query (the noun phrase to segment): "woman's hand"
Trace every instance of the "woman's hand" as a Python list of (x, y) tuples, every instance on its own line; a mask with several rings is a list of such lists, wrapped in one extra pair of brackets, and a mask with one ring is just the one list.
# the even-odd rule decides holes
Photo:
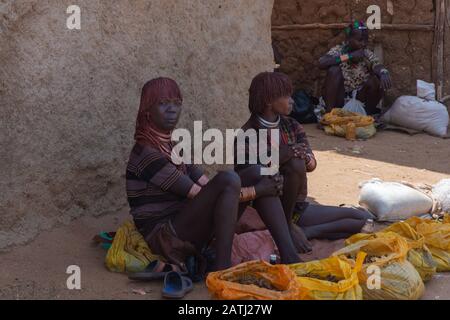
[(292, 149), (294, 153), (294, 157), (297, 158), (299, 158), (303, 160), (307, 160), (308, 145), (307, 147), (307, 145), (303, 143), (298, 143), (300, 144), (295, 144), (291, 146)]
[(355, 62), (359, 62), (363, 60), (366, 56), (366, 54), (365, 49), (360, 49), (355, 51), (354, 51), (350, 53), (351, 57), (351, 61)]
[(256, 194), (256, 198), (263, 197), (271, 197), (280, 196), (282, 195), (283, 187), (283, 177), (278, 174), (274, 176), (263, 176), (261, 180), (254, 186), (255, 188)]
[(380, 85), (383, 90), (389, 90), (392, 86), (392, 84), (391, 79), (389, 73), (385, 72), (382, 72), (379, 77), (380, 81)]
[(280, 162), (281, 164), (285, 163), (295, 156), (295, 153), (292, 147), (292, 146), (284, 144), (280, 144), (279, 149), (279, 156)]
[(281, 145), (280, 148), (280, 163), (284, 163), (288, 161), (292, 158), (299, 158), (305, 160), (306, 160), (306, 156), (308, 151), (308, 146), (304, 143), (297, 143), (299, 144), (287, 145)]

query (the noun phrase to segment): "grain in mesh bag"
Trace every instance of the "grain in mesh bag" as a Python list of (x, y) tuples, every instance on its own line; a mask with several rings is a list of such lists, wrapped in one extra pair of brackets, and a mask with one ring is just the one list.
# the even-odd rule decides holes
[(307, 300), (362, 300), (362, 290), (359, 284), (358, 273), (361, 269), (366, 254), (361, 252), (358, 257), (354, 267), (347, 262), (342, 260), (337, 257), (331, 257), (326, 259), (308, 262), (289, 265), (290, 268), (296, 273), (298, 282), (302, 290), (302, 296), (298, 299)]
[(344, 110), (340, 108), (334, 108), (332, 111), (324, 115), (320, 121), (326, 134), (344, 137), (348, 140), (364, 139), (368, 139), (376, 134), (376, 129), (374, 123), (374, 118), (370, 116), (364, 116), (360, 114)]
[[(364, 300), (417, 300), (424, 294), (424, 284), (419, 274), (411, 263), (407, 260), (408, 244), (404, 238), (396, 234), (391, 232), (382, 237), (366, 240), (359, 241), (333, 253), (333, 256), (337, 256), (353, 265), (356, 265), (356, 257), (359, 252), (364, 252), (367, 254), (361, 270), (358, 274), (359, 282), (362, 288)], [(376, 274), (379, 269), (379, 275)]]
[(374, 234), (356, 234), (346, 240), (344, 244), (349, 245), (358, 242), (358, 241), (384, 237), (391, 232), (393, 232), (403, 237), (407, 241), (409, 249), (407, 256), (407, 260), (415, 267), (424, 282), (431, 279), (436, 272), (436, 264), (431, 253), (431, 252), (425, 243), (425, 238), (419, 234), (409, 225), (405, 222), (398, 222)]
[(450, 271), (450, 216), (448, 214), (444, 216), (442, 221), (438, 221), (429, 219), (423, 219), (416, 217), (412, 217), (404, 222), (408, 224), (425, 238), (425, 243), (429, 249), (436, 264), (436, 268), (437, 272), (446, 272)]
[(300, 294), (300, 289), (294, 272), (285, 265), (272, 265), (262, 261), (251, 261), (236, 266), (226, 270), (210, 273), (207, 278), (206, 283), (208, 289), (213, 296), (220, 300), (295, 300), (299, 298)]

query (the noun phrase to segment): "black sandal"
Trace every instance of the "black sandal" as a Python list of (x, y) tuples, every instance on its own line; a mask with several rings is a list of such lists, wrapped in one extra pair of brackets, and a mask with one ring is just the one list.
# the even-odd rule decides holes
[(158, 260), (154, 260), (148, 265), (144, 271), (135, 273), (129, 274), (128, 278), (131, 280), (140, 281), (147, 281), (163, 279), (168, 273), (173, 271), (178, 272), (182, 275), (187, 275), (187, 272), (176, 265), (168, 264)]

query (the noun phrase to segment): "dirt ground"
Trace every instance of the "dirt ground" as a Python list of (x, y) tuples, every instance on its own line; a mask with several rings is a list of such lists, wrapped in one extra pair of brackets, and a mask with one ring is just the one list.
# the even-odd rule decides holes
[[(128, 217), (126, 207), (122, 210), (99, 218), (83, 217), (67, 225), (42, 233), (33, 241), (27, 245), (14, 248), (7, 252), (0, 254), (1, 267), (0, 280), (0, 299), (159, 299), (162, 283), (134, 283), (129, 281), (125, 275), (108, 272), (104, 266), (105, 251), (98, 247), (92, 247), (90, 240), (97, 232), (114, 230)], [(434, 183), (450, 176), (450, 141), (432, 137), (424, 134), (412, 136), (395, 132), (380, 132), (372, 140), (351, 142), (340, 138), (326, 136), (312, 124), (306, 127), (320, 166), (309, 178), (309, 192), (311, 200), (324, 204), (335, 205), (344, 204), (358, 204), (358, 183), (373, 177), (389, 180), (402, 180), (412, 182)], [(423, 299), (450, 299), (450, 274), (440, 273), (426, 285), (426, 292)], [(314, 241), (314, 253), (302, 257), (306, 260), (325, 257), (341, 246), (343, 241)], [(78, 265), (81, 269), (81, 290), (68, 290), (66, 286), (67, 275), (66, 270), (69, 265)], [(194, 291), (186, 298), (193, 299), (207, 299), (211, 297), (203, 284), (197, 284)], [(147, 294), (141, 295), (132, 292), (136, 289), (143, 289)]]

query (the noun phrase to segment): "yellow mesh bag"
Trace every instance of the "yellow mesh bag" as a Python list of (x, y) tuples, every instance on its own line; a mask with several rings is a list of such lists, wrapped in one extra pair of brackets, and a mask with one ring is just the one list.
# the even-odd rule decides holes
[(210, 273), (207, 278), (206, 283), (208, 289), (215, 298), (223, 300), (295, 300), (299, 298), (300, 294), (300, 289), (294, 272), (290, 268), (285, 265), (272, 265), (262, 261), (252, 261), (244, 263), (223, 271)]
[(364, 116), (339, 108), (335, 108), (329, 113), (325, 114), (320, 122), (324, 126), (324, 130), (327, 134), (344, 137), (349, 140), (362, 139), (367, 139), (375, 135), (376, 131), (374, 124), (374, 118), (370, 116)]
[(304, 300), (362, 300), (362, 292), (358, 278), (358, 273), (361, 269), (365, 254), (360, 252), (355, 265), (353, 268), (348, 262), (342, 260), (337, 257), (331, 257), (326, 259), (290, 265), (289, 267), (295, 272), (303, 294), (300, 298)]
[[(388, 232), (385, 236), (366, 240), (361, 240), (333, 253), (333, 256), (337, 256), (353, 265), (356, 265), (356, 257), (359, 252), (364, 252), (367, 254), (361, 270), (358, 274), (359, 282), (363, 291), (363, 298), (366, 300), (414, 300), (418, 299), (423, 295), (424, 289), (424, 285), (420, 276), (414, 267), (407, 259), (407, 255), (409, 248), (406, 240), (402, 237), (392, 232)], [(380, 284), (379, 288), (373, 288), (369, 285), (375, 276), (379, 276)], [(372, 273), (373, 269), (379, 270), (379, 275)]]
[(110, 271), (117, 272), (139, 272), (144, 270), (151, 261), (156, 260), (165, 261), (162, 257), (152, 254), (146, 242), (141, 234), (137, 230), (134, 223), (132, 221), (128, 221), (118, 228), (112, 244), (106, 256), (105, 264)]
[(445, 272), (450, 271), (450, 220), (449, 215), (445, 215), (442, 222), (434, 220), (422, 219), (418, 217), (412, 217), (405, 221), (408, 224), (417, 231), (417, 233), (423, 236), (425, 240), (425, 243), (429, 249), (436, 264), (436, 268), (438, 272)]
[(385, 236), (386, 233), (393, 232), (403, 237), (407, 241), (409, 249), (407, 256), (408, 261), (414, 266), (420, 275), (423, 281), (427, 281), (431, 279), (436, 272), (436, 265), (431, 252), (425, 243), (425, 238), (419, 234), (408, 224), (404, 222), (398, 222), (374, 234), (357, 234), (349, 238), (344, 243), (348, 245), (358, 242), (358, 241), (372, 239)]

